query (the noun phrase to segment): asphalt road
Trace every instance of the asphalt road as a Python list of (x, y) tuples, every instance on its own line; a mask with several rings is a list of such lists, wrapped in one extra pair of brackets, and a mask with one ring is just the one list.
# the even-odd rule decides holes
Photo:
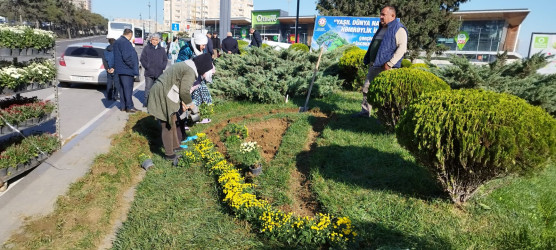
[[(106, 86), (102, 85), (72, 84), (68, 87), (59, 87), (58, 90), (60, 112), (59, 117), (60, 128), (58, 132), (64, 145), (84, 131), (102, 115), (110, 109), (119, 107), (119, 102), (115, 101), (110, 101), (105, 98)], [(97, 36), (93, 37), (57, 41), (56, 50), (56, 62), (57, 64), (60, 56), (70, 44), (86, 42), (107, 42), (105, 36)], [(25, 93), (21, 95), (28, 97), (37, 96), (39, 99), (55, 101), (55, 88), (49, 88), (47, 89)], [(140, 82), (136, 82), (134, 88), (140, 88), (133, 94), (136, 98), (135, 102), (136, 108), (140, 109), (142, 105), (139, 103), (143, 100), (144, 80)], [(135, 46), (139, 57), (142, 50), (142, 46)], [(48, 132), (54, 132), (53, 128)]]

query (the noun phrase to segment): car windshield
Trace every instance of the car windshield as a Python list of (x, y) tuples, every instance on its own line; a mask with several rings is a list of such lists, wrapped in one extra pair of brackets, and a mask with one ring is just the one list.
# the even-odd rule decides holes
[(65, 53), (65, 56), (79, 57), (94, 58), (101, 58), (103, 57), (104, 49), (99, 48), (85, 47), (68, 47)]

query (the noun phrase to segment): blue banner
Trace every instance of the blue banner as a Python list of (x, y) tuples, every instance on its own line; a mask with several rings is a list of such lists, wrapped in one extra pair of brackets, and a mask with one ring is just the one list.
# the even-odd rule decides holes
[(380, 18), (376, 17), (349, 17), (327, 16), (317, 16), (316, 19), (312, 41), (311, 48), (317, 50), (322, 46), (325, 45), (329, 51), (346, 44), (353, 44), (362, 49), (366, 50), (379, 27)]

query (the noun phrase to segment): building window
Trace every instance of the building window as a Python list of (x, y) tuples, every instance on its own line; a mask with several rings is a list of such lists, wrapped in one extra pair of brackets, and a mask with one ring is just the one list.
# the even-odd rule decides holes
[(502, 35), (505, 24), (505, 20), (491, 20), (487, 21), (463, 21), (459, 31), (465, 31), (469, 34), (469, 39), (462, 49), (457, 48), (457, 44), (454, 38), (442, 38), (438, 39), (438, 44), (443, 44), (449, 48), (449, 50), (468, 51), (498, 51), (501, 46)]

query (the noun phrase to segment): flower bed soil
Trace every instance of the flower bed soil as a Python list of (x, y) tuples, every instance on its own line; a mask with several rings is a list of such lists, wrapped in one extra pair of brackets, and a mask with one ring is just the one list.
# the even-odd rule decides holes
[[(292, 171), (289, 182), (292, 201), (292, 204), (277, 207), (284, 212), (292, 212), (300, 216), (313, 216), (318, 212), (320, 207), (311, 190), (311, 180), (309, 179), (310, 169), (308, 163), (312, 149), (316, 146), (315, 141), (323, 130), (329, 119), (329, 116), (319, 111), (310, 111), (311, 115), (317, 118), (313, 125), (301, 156), (303, 162), (297, 164), (295, 171)], [(270, 162), (274, 158), (280, 147), (283, 136), (286, 132), (290, 123), (287, 118), (276, 118), (258, 122), (246, 123), (249, 135), (246, 141), (256, 141), (258, 145), (262, 147), (263, 156), (266, 162)], [(269, 114), (253, 115), (233, 118), (226, 121), (215, 125), (207, 130), (207, 136), (212, 141), (219, 152), (226, 154), (226, 148), (220, 138), (219, 132), (228, 124), (233, 123), (240, 123), (246, 119), (262, 117)], [(277, 110), (270, 112), (270, 114), (283, 113), (297, 113), (298, 109), (287, 109), (285, 110)]]

